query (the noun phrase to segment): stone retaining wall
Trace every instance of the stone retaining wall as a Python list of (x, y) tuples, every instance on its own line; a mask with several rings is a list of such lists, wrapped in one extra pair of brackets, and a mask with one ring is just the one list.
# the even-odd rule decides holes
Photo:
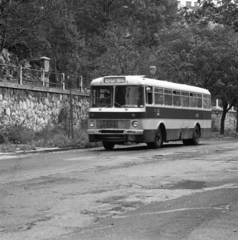
[(69, 113), (70, 105), (70, 96), (72, 95), (74, 127), (80, 127), (82, 120), (87, 118), (87, 111), (89, 104), (89, 94), (71, 90), (71, 95), (69, 90), (65, 90), (43, 87), (21, 86), (23, 85), (0, 82), (0, 126), (13, 125), (23, 125), (37, 132), (43, 129), (48, 125), (53, 126), (57, 125)]
[[(226, 114), (225, 125), (225, 131), (235, 131), (236, 127), (236, 123), (237, 119), (236, 114), (237, 116), (236, 111), (230, 111)], [(222, 111), (223, 110), (214, 108), (212, 111), (212, 129), (216, 131), (219, 131), (220, 129), (220, 125), (222, 113)]]

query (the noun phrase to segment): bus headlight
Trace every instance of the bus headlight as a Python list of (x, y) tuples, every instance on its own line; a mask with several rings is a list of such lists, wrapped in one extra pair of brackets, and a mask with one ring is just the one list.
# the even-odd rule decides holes
[(138, 121), (133, 121), (132, 124), (133, 127), (136, 128), (138, 127)]
[(94, 126), (95, 128), (95, 121), (90, 121), (89, 126), (93, 128)]

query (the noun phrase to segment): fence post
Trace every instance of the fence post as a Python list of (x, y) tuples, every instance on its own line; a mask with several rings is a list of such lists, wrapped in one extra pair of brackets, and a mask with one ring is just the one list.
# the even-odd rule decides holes
[(82, 93), (83, 90), (83, 76), (80, 76), (80, 89)]
[(23, 85), (23, 71), (22, 66), (19, 66), (19, 84), (22, 85)]
[(43, 68), (41, 74), (41, 80), (44, 87), (45, 85), (45, 72)]
[(65, 90), (65, 73), (62, 73), (62, 82), (61, 80), (62, 84), (63, 90)]

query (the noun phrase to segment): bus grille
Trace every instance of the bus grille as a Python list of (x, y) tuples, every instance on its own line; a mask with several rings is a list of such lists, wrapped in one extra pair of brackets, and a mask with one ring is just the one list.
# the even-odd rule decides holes
[(122, 129), (129, 129), (130, 127), (130, 121), (128, 120), (97, 120), (97, 128), (102, 128), (106, 129), (104, 128)]
[(111, 134), (115, 133), (119, 134), (117, 133), (124, 133), (124, 130), (100, 130), (101, 133), (111, 133)]

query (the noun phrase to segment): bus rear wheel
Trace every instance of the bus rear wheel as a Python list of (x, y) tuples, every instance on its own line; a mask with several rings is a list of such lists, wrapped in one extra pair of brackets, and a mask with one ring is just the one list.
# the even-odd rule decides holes
[(161, 147), (163, 144), (163, 137), (161, 129), (159, 128), (156, 132), (155, 138), (154, 142), (148, 142), (147, 145), (148, 147), (156, 149)]
[(115, 144), (110, 142), (103, 142), (103, 147), (104, 145), (105, 150), (112, 150), (114, 148)]
[(191, 139), (187, 139), (183, 140), (183, 144), (186, 145), (198, 145), (198, 144), (200, 140), (200, 133), (198, 125), (197, 127), (196, 125), (193, 131), (193, 138)]

